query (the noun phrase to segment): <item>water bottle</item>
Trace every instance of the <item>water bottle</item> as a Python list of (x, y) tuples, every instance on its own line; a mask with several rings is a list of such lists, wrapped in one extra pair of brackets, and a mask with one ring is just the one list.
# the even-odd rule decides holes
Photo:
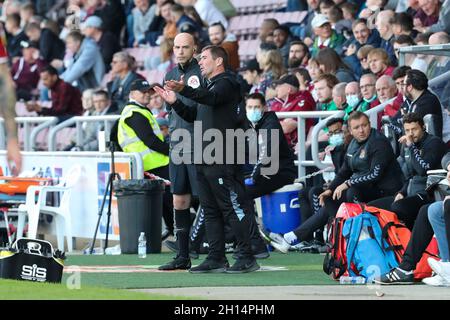
[(364, 284), (366, 283), (366, 279), (364, 277), (358, 276), (341, 276), (339, 280), (340, 282), (340, 284)]
[(146, 246), (146, 237), (144, 232), (141, 232), (139, 237), (138, 240), (138, 254), (139, 258), (146, 258), (147, 249)]

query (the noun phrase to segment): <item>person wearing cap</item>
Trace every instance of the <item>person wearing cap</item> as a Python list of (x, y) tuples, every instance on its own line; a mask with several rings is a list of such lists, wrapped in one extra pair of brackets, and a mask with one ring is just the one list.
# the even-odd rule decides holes
[[(300, 91), (298, 79), (295, 75), (287, 75), (274, 82), (276, 93), (275, 101), (271, 107), (271, 111), (280, 112), (310, 111), (314, 111), (316, 108), (315, 102), (311, 94), (307, 91)], [(286, 118), (279, 121), (289, 145), (292, 149), (296, 144), (298, 139), (297, 120), (296, 118)], [(305, 135), (313, 125), (312, 119), (307, 119), (306, 122)]]
[(81, 94), (79, 90), (60, 78), (56, 69), (51, 66), (46, 66), (40, 73), (40, 80), (45, 87), (50, 90), (51, 104), (51, 108), (42, 107), (39, 103), (30, 101), (26, 105), (28, 112), (34, 111), (43, 116), (53, 116), (58, 117), (59, 122), (66, 120), (73, 116), (81, 115), (83, 111), (82, 108)]
[[(241, 165), (237, 164), (236, 158), (228, 155), (238, 155), (235, 143), (220, 143), (211, 151), (208, 139), (201, 141), (196, 141), (200, 148), (194, 148), (194, 158), (196, 165), (200, 204), (204, 213), (209, 250), (207, 258), (199, 265), (190, 269), (190, 273), (243, 273), (256, 271), (260, 268), (253, 254), (249, 235), (250, 221), (254, 214), (254, 208), (251, 201), (245, 191), (243, 174)], [(198, 129), (193, 132), (202, 137), (212, 131), (225, 139), (230, 133), (242, 128), (244, 119), (241, 115), (242, 110), (240, 106), (242, 99), (240, 86), (235, 75), (227, 70), (227, 53), (221, 46), (207, 46), (202, 50), (199, 64), (202, 76), (208, 80), (207, 88), (198, 87), (194, 89), (186, 84), (183, 76), (179, 81), (174, 80), (166, 81), (164, 89), (154, 88), (179, 116), (190, 122), (194, 122)], [(233, 266), (229, 267), (228, 261), (225, 255), (225, 222), (229, 223), (234, 234), (239, 251), (239, 255)], [(177, 93), (198, 103), (195, 107), (189, 107), (178, 98)]]
[(17, 97), (20, 101), (22, 99), (26, 101), (31, 100), (33, 93), (37, 94), (37, 88), (40, 77), (40, 73), (46, 65), (45, 61), (39, 57), (39, 47), (38, 43), (30, 41), (21, 41), (22, 53), (22, 57), (14, 63), (11, 70), (11, 74), (16, 85), (16, 91)]
[(101, 53), (97, 44), (94, 40), (84, 36), (78, 31), (71, 31), (66, 38), (67, 49), (74, 53), (71, 63), (60, 76), (65, 81), (74, 85), (82, 91), (86, 89), (98, 87), (101, 83), (105, 72), (105, 67)]
[(343, 49), (343, 45), (346, 39), (343, 35), (339, 34), (334, 30), (332, 29), (331, 24), (326, 16), (322, 14), (318, 14), (312, 19), (311, 25), (313, 29), (316, 36), (314, 43), (311, 49), (311, 54), (314, 58), (320, 49), (327, 47), (333, 49), (340, 55)]
[(258, 84), (260, 83), (261, 79), (260, 77), (262, 72), (256, 59), (251, 59), (253, 60), (248, 60), (245, 64), (245, 65), (240, 71), (242, 76), (249, 86), (250, 88), (249, 93), (252, 94), (256, 92), (257, 92)]
[(121, 50), (120, 44), (116, 36), (112, 32), (104, 30), (102, 24), (102, 19), (97, 16), (89, 16), (86, 20), (81, 26), (82, 32), (85, 36), (90, 38), (94, 40), (97, 44), (99, 48), (102, 55), (105, 67), (105, 72), (109, 72), (112, 60), (115, 53)]
[[(118, 143), (124, 152), (129, 153), (139, 153), (142, 158), (144, 171), (155, 175), (167, 180), (169, 180), (169, 145), (165, 143), (163, 135), (155, 118), (152, 113), (147, 107), (154, 89), (146, 80), (137, 79), (132, 83), (130, 89), (129, 100), (122, 112), (118, 123), (117, 138)], [(163, 218), (165, 223), (168, 228), (173, 227), (173, 215), (172, 196), (167, 186), (163, 198)]]

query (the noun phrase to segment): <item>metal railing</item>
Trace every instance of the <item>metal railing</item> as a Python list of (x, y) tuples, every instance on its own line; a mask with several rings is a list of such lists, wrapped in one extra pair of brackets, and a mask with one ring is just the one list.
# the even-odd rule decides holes
[[(23, 142), (25, 151), (32, 151), (34, 146), (36, 145), (36, 140), (38, 133), (46, 128), (48, 128), (57, 123), (57, 117), (16, 117), (15, 119), (18, 125), (18, 126), (23, 125)], [(32, 127), (37, 124), (38, 126)]]
[(82, 143), (83, 137), (82, 123), (89, 122), (104, 122), (104, 129), (107, 134), (105, 135), (108, 137), (113, 123), (120, 118), (120, 115), (105, 115), (103, 116), (75, 116), (65, 121), (60, 123), (50, 130), (48, 138), (48, 151), (56, 151), (56, 134), (63, 129), (75, 125), (76, 127), (76, 142), (78, 146)]

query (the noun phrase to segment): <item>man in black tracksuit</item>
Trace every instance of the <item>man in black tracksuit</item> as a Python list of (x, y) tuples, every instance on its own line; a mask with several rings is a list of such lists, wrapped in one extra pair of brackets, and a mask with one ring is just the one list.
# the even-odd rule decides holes
[(438, 97), (428, 90), (428, 80), (425, 74), (418, 70), (408, 70), (404, 82), (404, 94), (406, 99), (392, 120), (392, 127), (399, 137), (403, 135), (402, 117), (408, 113), (414, 112), (420, 115), (422, 118), (426, 115), (430, 114), (434, 116), (434, 124), (435, 130), (434, 135), (442, 138), (443, 123), (442, 108)]
[(335, 178), (328, 187), (319, 197), (319, 202), (322, 207), (317, 214), (313, 215), (296, 230), (300, 242), (310, 239), (313, 232), (325, 225), (329, 219), (334, 217), (341, 203), (346, 202), (366, 202), (390, 195), (394, 195), (401, 188), (403, 179), (401, 171), (388, 139), (375, 130), (371, 128), (368, 116), (361, 112), (355, 111), (348, 119), (348, 127), (353, 139), (348, 146), (345, 159)]
[[(188, 155), (190, 158), (190, 163), (183, 163), (175, 164), (171, 156), (169, 164), (171, 187), (171, 191), (173, 195), (177, 242), (174, 246), (178, 248), (177, 256), (171, 261), (159, 267), (159, 270), (189, 269), (191, 265), (189, 254), (189, 234), (191, 226), (190, 206), (192, 201), (191, 196), (197, 196), (197, 175), (192, 155), (194, 148), (194, 138), (189, 141), (185, 141), (181, 142), (183, 147), (180, 156)], [(185, 84), (194, 89), (200, 88), (202, 78), (199, 65), (194, 57), (195, 51), (195, 42), (191, 34), (181, 33), (175, 37), (174, 44), (174, 53), (179, 64), (174, 68), (165, 76), (165, 81), (172, 80), (178, 80), (183, 76)], [(194, 127), (192, 123), (186, 121), (177, 114), (170, 106), (166, 104), (169, 115), (170, 146), (171, 150), (180, 142), (180, 138), (173, 132), (178, 129), (183, 129), (188, 131), (194, 137)], [(192, 108), (196, 108), (197, 102), (196, 102), (177, 93), (177, 98), (185, 105)], [(196, 238), (203, 238), (200, 235)], [(169, 246), (170, 242), (165, 244)]]
[(388, 197), (372, 201), (370, 205), (392, 211), (396, 213), (400, 220), (402, 220), (410, 230), (412, 229), (420, 208), (424, 205), (432, 202), (433, 200), (426, 191), (427, 171), (440, 168), (441, 160), (445, 153), (447, 148), (441, 138), (428, 134), (425, 130), (424, 123), (421, 115), (415, 112), (404, 115), (403, 120), (403, 124), (405, 135), (399, 140), (402, 145), (399, 160), (402, 171), (406, 179), (401, 190), (393, 197)]
[[(217, 272), (238, 273), (248, 272), (258, 270), (259, 266), (252, 254), (249, 233), (249, 220), (254, 212), (252, 204), (245, 191), (244, 181), (241, 167), (233, 160), (231, 165), (224, 161), (229, 159), (232, 151), (236, 156), (236, 150), (229, 150), (228, 143), (221, 143), (217, 140), (226, 141), (226, 129), (233, 131), (239, 128), (239, 105), (241, 101), (240, 87), (235, 76), (225, 72), (227, 64), (227, 55), (223, 48), (215, 46), (208, 46), (203, 49), (199, 63), (202, 74), (209, 81), (206, 89), (201, 88), (193, 89), (184, 85), (183, 78), (179, 81), (166, 81), (165, 90), (155, 89), (161, 96), (181, 117), (190, 122), (198, 120), (193, 126), (201, 126), (201, 137), (193, 137), (202, 139), (202, 146), (198, 152), (194, 149), (194, 160), (197, 165), (197, 173), (200, 203), (204, 211), (209, 252), (205, 261), (198, 266), (190, 269), (190, 273), (213, 273)], [(225, 247), (224, 224), (225, 220), (229, 222), (236, 239), (236, 243), (240, 250), (240, 255), (233, 266), (228, 268), (228, 262), (225, 256)], [(201, 104), (194, 108), (186, 107), (176, 96), (175, 91)], [(213, 144), (203, 140), (211, 140), (211, 136), (205, 136), (204, 132), (213, 134)]]

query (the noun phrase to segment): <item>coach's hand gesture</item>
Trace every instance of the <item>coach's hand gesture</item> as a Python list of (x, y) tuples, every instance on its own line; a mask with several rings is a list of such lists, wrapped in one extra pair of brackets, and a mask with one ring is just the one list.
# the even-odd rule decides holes
[(171, 90), (165, 89), (163, 89), (157, 86), (156, 86), (153, 88), (158, 95), (167, 103), (169, 104), (173, 104), (176, 102), (177, 98), (175, 92)]
[(185, 87), (184, 80), (184, 76), (182, 75), (179, 81), (173, 80), (169, 80), (165, 82), (165, 89), (171, 90), (177, 92), (181, 92), (184, 88)]

